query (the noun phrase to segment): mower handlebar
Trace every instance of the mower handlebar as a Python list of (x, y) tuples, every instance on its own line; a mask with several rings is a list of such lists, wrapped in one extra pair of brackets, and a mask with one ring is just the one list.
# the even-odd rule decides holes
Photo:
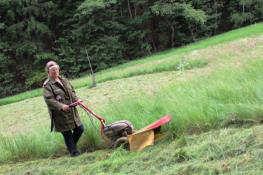
[(105, 126), (106, 120), (100, 116), (96, 114), (84, 104), (82, 100), (79, 100), (77, 101), (70, 104), (69, 103), (69, 107), (74, 107), (78, 106), (78, 105), (82, 108), (87, 112), (92, 115), (100, 121), (103, 127)]

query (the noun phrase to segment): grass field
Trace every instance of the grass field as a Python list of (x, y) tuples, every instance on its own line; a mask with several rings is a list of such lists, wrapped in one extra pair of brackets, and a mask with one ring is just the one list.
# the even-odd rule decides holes
[[(167, 139), (160, 142), (142, 152), (133, 152), (129, 153), (122, 149), (114, 150), (102, 150), (84, 154), (76, 159), (72, 159), (68, 157), (61, 135), (49, 133), (49, 117), (42, 97), (29, 98), (21, 101), (23, 95), (17, 97), (17, 102), (0, 106), (1, 113), (0, 134), (0, 173), (7, 174), (112, 174), (216, 174), (259, 174), (263, 169), (262, 139), (263, 103), (263, 29), (263, 24), (257, 24), (196, 43), (182, 48), (170, 50), (145, 59), (132, 62), (99, 73), (97, 78), (100, 82), (97, 87), (91, 89), (86, 86), (89, 82), (89, 76), (72, 81), (77, 88), (77, 94), (95, 111), (105, 117), (109, 123), (117, 120), (126, 119), (130, 120), (138, 129), (154, 121), (165, 114), (171, 114), (173, 118), (172, 122), (164, 129), (168, 134)], [(95, 129), (82, 109), (78, 109), (86, 129), (79, 146), (82, 151), (103, 148), (103, 143), (100, 138), (97, 123)]]

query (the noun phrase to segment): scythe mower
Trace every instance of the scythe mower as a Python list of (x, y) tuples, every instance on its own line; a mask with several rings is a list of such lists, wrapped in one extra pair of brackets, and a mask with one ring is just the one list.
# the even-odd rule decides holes
[(100, 132), (101, 136), (108, 144), (111, 148), (116, 148), (122, 145), (127, 149), (130, 150), (141, 150), (145, 147), (149, 145), (152, 145), (155, 139), (157, 138), (156, 135), (160, 130), (161, 126), (167, 123), (171, 120), (171, 116), (167, 115), (163, 117), (151, 124), (137, 131), (135, 131), (133, 126), (131, 122), (127, 120), (121, 120), (110, 124), (106, 124), (106, 120), (102, 117), (93, 112), (93, 111), (83, 103), (84, 102), (80, 100), (78, 101), (73, 103), (68, 106), (72, 107), (79, 106), (86, 111), (86, 112), (94, 117), (100, 121)]

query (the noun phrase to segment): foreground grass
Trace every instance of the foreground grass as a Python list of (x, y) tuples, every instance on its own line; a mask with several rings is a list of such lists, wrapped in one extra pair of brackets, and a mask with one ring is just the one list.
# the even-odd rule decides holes
[(172, 174), (226, 174), (236, 175), (238, 174), (255, 175), (260, 175), (263, 170), (263, 155), (262, 148), (263, 140), (262, 136), (263, 126), (259, 125), (248, 128), (231, 128), (211, 131), (200, 135), (187, 135), (174, 139), (164, 139), (160, 141), (155, 145), (148, 148), (141, 152), (128, 152), (122, 149), (114, 150), (102, 150), (89, 153), (85, 153), (76, 158), (63, 157), (56, 159), (51, 158), (47, 159), (24, 162), (12, 164), (0, 165), (0, 174), (32, 174), (36, 175), (51, 174), (140, 174), (163, 174), (167, 175)]
[[(240, 38), (254, 36), (258, 35), (263, 33), (263, 23), (259, 23), (250, 26), (228, 32), (217, 36), (194, 43), (187, 46), (176, 49), (172, 49), (168, 51), (164, 52), (160, 54), (156, 54), (150, 57), (146, 57), (145, 59), (134, 61), (97, 73), (97, 83), (104, 82), (110, 80), (118, 79), (132, 76), (145, 74), (149, 73), (166, 71), (179, 70), (183, 68), (190, 69), (192, 62), (188, 65), (184, 66), (184, 58), (183, 54), (197, 49), (207, 48), (209, 46), (227, 42), (235, 40)], [(4, 98), (0, 99), (0, 105), (10, 104), (15, 102), (42, 95), (42, 89), (36, 89), (31, 91), (25, 92), (17, 95)], [(85, 76), (83, 77), (72, 81), (75, 88), (79, 88), (89, 86), (91, 85), (91, 81), (89, 76)], [(193, 63), (195, 65), (203, 66), (207, 63), (202, 61), (197, 63)], [(174, 55), (177, 55), (175, 60)], [(167, 59), (168, 56), (171, 59)]]
[[(233, 56), (233, 54), (228, 57), (224, 54), (220, 55), (224, 58), (217, 59), (224, 64), (219, 65), (220, 62), (209, 63), (211, 67), (208, 66), (200, 69), (195, 70), (193, 78), (186, 81), (176, 81), (171, 85), (151, 95), (141, 94), (135, 96), (131, 95), (120, 101), (113, 102), (105, 107), (99, 113), (103, 116), (107, 116), (108, 123), (122, 119), (128, 119), (134, 124), (136, 128), (142, 128), (147, 124), (154, 121), (163, 115), (168, 113), (173, 116), (173, 120), (168, 129), (173, 136), (181, 136), (184, 134), (203, 132), (215, 128), (227, 127), (233, 123), (250, 125), (262, 122), (263, 106), (263, 95), (261, 90), (263, 86), (262, 70), (263, 64), (262, 57), (258, 57), (262, 52), (260, 45), (252, 50), (246, 50), (246, 54)], [(1, 153), (0, 162), (16, 161), (20, 160), (51, 157), (59, 150), (58, 155), (62, 155), (66, 153), (61, 138), (57, 135), (54, 136), (46, 131), (47, 130), (44, 126), (34, 130), (35, 134), (27, 134), (27, 136), (17, 135), (13, 137), (6, 136), (2, 136), (0, 140), (0, 151)], [(86, 132), (80, 145), (81, 149), (101, 148), (100, 138), (97, 131), (93, 127), (91, 123), (85, 117)], [(187, 74), (191, 75), (191, 71), (177, 72), (186, 80)], [(238, 62), (239, 66), (232, 66)], [(81, 115), (85, 115), (82, 110)], [(214, 69), (213, 65), (218, 68)], [(213, 72), (208, 73), (211, 69)]]

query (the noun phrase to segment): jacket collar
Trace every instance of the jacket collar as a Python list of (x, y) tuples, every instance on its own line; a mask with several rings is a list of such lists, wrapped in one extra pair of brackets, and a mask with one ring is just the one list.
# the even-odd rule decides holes
[[(51, 84), (55, 84), (57, 81), (51, 77), (49, 75), (48, 78)], [(61, 76), (60, 75), (59, 78), (62, 82), (63, 80)]]

